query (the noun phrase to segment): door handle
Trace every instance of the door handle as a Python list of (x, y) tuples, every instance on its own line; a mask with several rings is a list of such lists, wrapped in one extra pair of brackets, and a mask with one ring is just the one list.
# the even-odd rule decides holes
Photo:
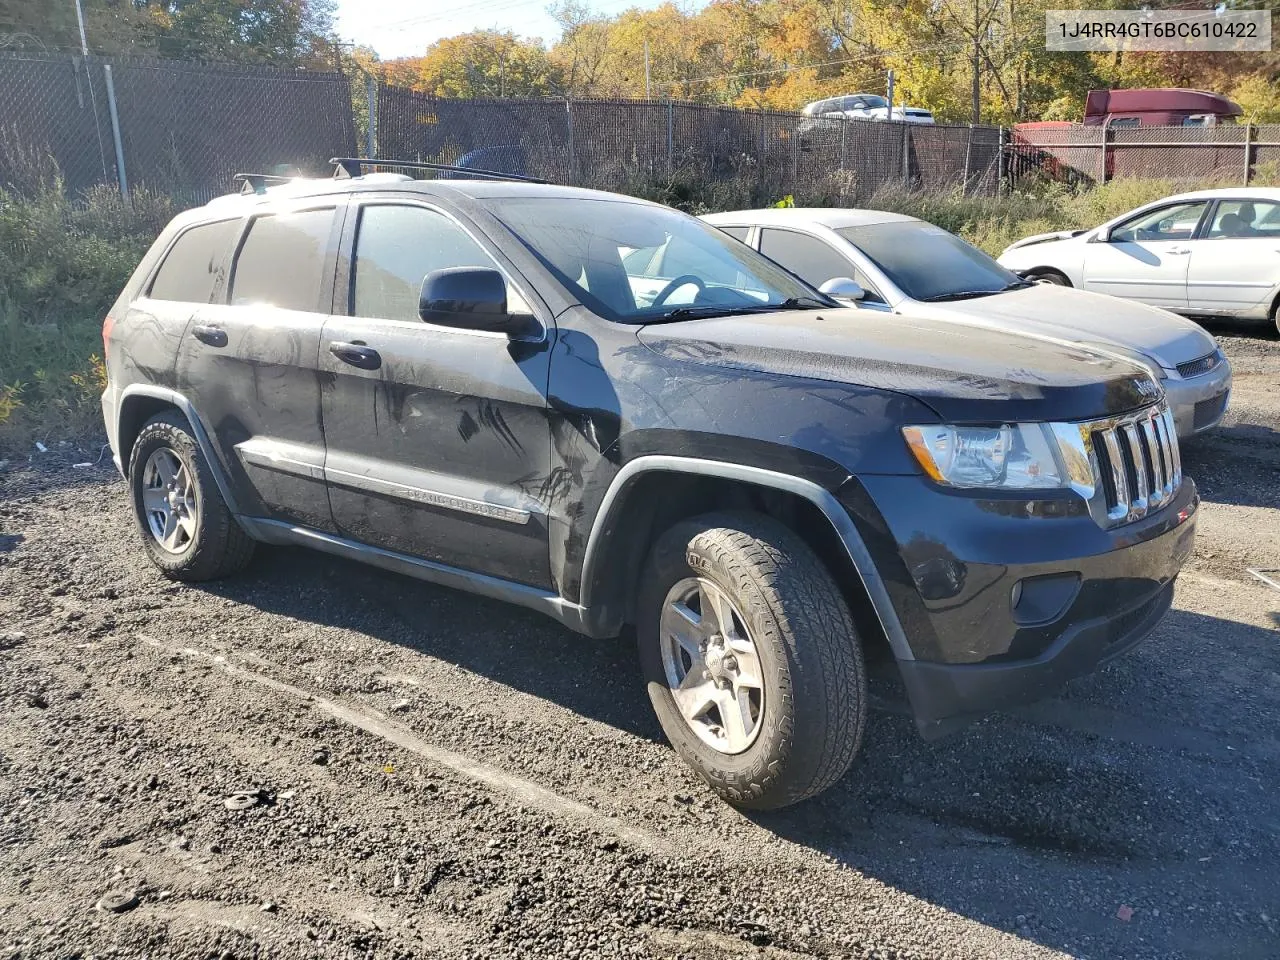
[(362, 369), (371, 370), (379, 369), (382, 361), (378, 352), (374, 349), (358, 343), (336, 341), (329, 344), (329, 352), (344, 362)]
[(1192, 251), (1188, 248), (1172, 248), (1166, 251), (1169, 255), (1187, 255)]
[(196, 324), (191, 329), (191, 334), (198, 340), (212, 347), (221, 348), (228, 344), (228, 337), (225, 331), (215, 326)]

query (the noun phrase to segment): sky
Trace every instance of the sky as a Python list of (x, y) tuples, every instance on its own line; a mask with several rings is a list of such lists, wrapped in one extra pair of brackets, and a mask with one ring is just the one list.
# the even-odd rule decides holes
[[(549, 44), (558, 37), (558, 27), (546, 11), (552, 0), (337, 0), (337, 29), (342, 40), (374, 48), (382, 59), (421, 55), (430, 44), (442, 38), (474, 30), (495, 28), (512, 31), (521, 37), (541, 39)], [(613, 14), (632, 7), (649, 8), (658, 6), (662, 0), (597, 0), (589, 4), (594, 12)]]

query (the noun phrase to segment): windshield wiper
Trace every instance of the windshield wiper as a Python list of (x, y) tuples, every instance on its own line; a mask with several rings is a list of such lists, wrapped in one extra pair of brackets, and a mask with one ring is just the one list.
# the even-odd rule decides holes
[(835, 307), (839, 305), (806, 295), (787, 298), (779, 304), (769, 305), (762, 305), (762, 308), (778, 310), (791, 309), (819, 309)]
[(703, 305), (701, 306), (685, 306), (676, 308), (649, 320), (678, 320), (693, 317), (708, 317), (738, 315), (753, 312), (759, 308), (747, 307), (737, 307), (722, 305)]
[(959, 291), (944, 293), (929, 297), (921, 298), (922, 302), (940, 302), (969, 299), (989, 296), (1003, 291), (999, 289), (995, 290), (975, 290)]

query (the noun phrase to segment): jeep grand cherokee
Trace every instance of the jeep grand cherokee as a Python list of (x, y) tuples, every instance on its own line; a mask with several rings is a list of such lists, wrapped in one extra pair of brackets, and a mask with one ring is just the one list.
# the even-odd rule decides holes
[(863, 654), (883, 648), (895, 659), (920, 731), (932, 736), (981, 713), (1040, 697), (1139, 642), (1169, 608), (1175, 578), (1192, 545), (1197, 493), (1181, 469), (1176, 435), (1159, 387), (1141, 367), (1054, 341), (903, 316), (893, 322), (842, 307), (743, 245), (687, 215), (630, 197), (523, 182), (376, 174), (287, 183), (220, 199), (176, 218), (145, 257), (103, 324), (109, 381), (102, 404), (117, 465), (127, 478), (144, 550), (167, 576), (194, 582), (245, 568), (257, 543), (299, 544), (542, 611), (594, 638), (634, 629), (653, 707), (671, 744), (724, 799), (747, 808), (776, 808), (820, 792), (846, 773), (859, 747), (868, 708)]

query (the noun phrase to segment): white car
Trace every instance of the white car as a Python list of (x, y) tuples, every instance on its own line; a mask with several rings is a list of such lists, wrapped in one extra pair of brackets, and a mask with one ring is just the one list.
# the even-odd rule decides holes
[(934, 124), (935, 120), (931, 112), (927, 109), (905, 105), (890, 107), (886, 98), (876, 94), (858, 93), (825, 99), (807, 104), (800, 113), (807, 118), (839, 120), (844, 119), (883, 120), (889, 119), (921, 124)]
[(1231, 382), (1231, 367), (1212, 336), (1195, 323), (1164, 310), (1059, 286), (1025, 281), (964, 241), (934, 225), (904, 215), (868, 210), (840, 209), (769, 209), (710, 214), (703, 219), (760, 251), (813, 286), (863, 309), (952, 320), (958, 323), (1020, 331), (1109, 350), (1148, 367), (1164, 386), (1181, 438), (1207, 430), (1220, 423), (1227, 407)]
[(1141, 207), (1094, 229), (1028, 237), (1006, 248), (998, 262), (1023, 276), (1135, 300), (1191, 316), (1224, 316), (1272, 321), (1280, 328), (1280, 188), (1225, 188), (1180, 194)]

